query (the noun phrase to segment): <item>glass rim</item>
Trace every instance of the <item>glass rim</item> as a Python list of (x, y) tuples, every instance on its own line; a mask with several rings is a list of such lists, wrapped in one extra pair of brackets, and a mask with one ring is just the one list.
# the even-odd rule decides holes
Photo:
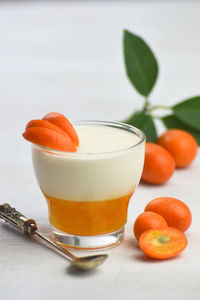
[(117, 150), (108, 151), (104, 152), (88, 152), (84, 153), (74, 152), (70, 152), (57, 150), (40, 145), (33, 143), (31, 144), (34, 146), (50, 153), (73, 158), (78, 157), (85, 157), (102, 156), (114, 154), (120, 154), (126, 152), (128, 152), (137, 147), (144, 142), (145, 142), (146, 138), (144, 132), (136, 127), (133, 126), (122, 122), (116, 121), (110, 121), (90, 120), (83, 120), (79, 121), (76, 121), (72, 122), (72, 125), (97, 125), (104, 126), (113, 127), (124, 130), (133, 134), (134, 134), (140, 138), (140, 140), (135, 144), (131, 146)]

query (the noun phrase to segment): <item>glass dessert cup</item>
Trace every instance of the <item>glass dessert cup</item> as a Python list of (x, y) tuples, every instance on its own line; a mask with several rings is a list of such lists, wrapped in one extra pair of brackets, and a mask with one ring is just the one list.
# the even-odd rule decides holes
[(49, 220), (52, 227), (53, 239), (58, 243), (64, 246), (82, 249), (100, 249), (114, 246), (118, 244), (123, 240), (124, 234), (124, 229), (127, 219), (127, 213), (129, 201), (139, 182), (143, 167), (144, 160), (145, 138), (143, 132), (132, 126), (117, 122), (91, 121), (81, 121), (74, 124), (74, 126), (93, 126), (95, 131), (96, 126), (103, 126), (107, 130), (120, 130), (120, 134), (127, 134), (135, 141), (129, 146), (120, 150), (108, 151), (93, 151), (84, 153), (78, 152), (65, 152), (53, 150), (39, 145), (32, 144), (32, 156), (34, 169), (38, 183), (48, 203)]

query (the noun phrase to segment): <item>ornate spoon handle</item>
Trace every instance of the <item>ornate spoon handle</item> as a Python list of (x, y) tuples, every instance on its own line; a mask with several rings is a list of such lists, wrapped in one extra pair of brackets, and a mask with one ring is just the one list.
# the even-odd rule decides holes
[(33, 233), (37, 230), (37, 226), (36, 223), (33, 219), (29, 219), (26, 217), (21, 213), (7, 203), (0, 205), (0, 218), (4, 219), (7, 222), (17, 228), (21, 230), (24, 234), (28, 234), (28, 235)]
[(70, 261), (78, 268), (82, 270), (89, 270), (95, 268), (103, 263), (107, 257), (107, 255), (106, 254), (102, 255), (97, 255), (82, 257), (77, 257), (71, 253), (71, 252), (66, 249), (64, 249), (49, 239), (37, 230), (37, 226), (35, 221), (33, 219), (29, 219), (26, 217), (21, 213), (14, 208), (9, 205), (10, 204), (5, 203), (5, 204), (0, 205), (0, 218), (4, 219), (6, 222), (17, 228), (21, 230), (24, 234), (34, 236), (32, 235), (37, 235), (38, 237), (47, 243), (47, 244), (52, 246), (55, 251), (62, 255)]
[(29, 219), (21, 213), (14, 208), (9, 205), (9, 204), (5, 203), (5, 204), (0, 205), (0, 218), (4, 219), (6, 222), (19, 229), (25, 234), (28, 235), (36, 235), (41, 239), (46, 242), (50, 245), (58, 252), (63, 255), (68, 259), (71, 261), (76, 257), (70, 252), (66, 249), (64, 249), (49, 239), (36, 229), (38, 229), (35, 220), (31, 219)]

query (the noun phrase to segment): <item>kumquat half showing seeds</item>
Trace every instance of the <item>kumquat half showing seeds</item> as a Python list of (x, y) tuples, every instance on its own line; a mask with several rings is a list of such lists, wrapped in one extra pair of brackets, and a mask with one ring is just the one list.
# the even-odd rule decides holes
[(140, 247), (147, 256), (156, 259), (166, 259), (171, 258), (176, 256), (184, 250), (187, 245), (187, 240), (184, 234), (180, 231), (174, 228), (170, 227), (166, 228), (156, 229), (150, 229), (142, 233), (139, 240), (139, 245)]
[(183, 251), (187, 245), (187, 240), (183, 232), (187, 230), (191, 224), (192, 216), (189, 207), (183, 202), (175, 198), (167, 197), (161, 197), (153, 200), (148, 203), (145, 208), (145, 211), (138, 216), (135, 221), (133, 229), (135, 237), (139, 241), (139, 245), (142, 251), (149, 257), (156, 259), (165, 259), (173, 257), (177, 255)]

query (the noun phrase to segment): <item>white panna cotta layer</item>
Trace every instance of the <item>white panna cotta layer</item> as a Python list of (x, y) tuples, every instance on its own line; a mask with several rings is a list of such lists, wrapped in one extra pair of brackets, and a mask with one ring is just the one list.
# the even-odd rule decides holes
[(43, 192), (48, 195), (59, 199), (79, 201), (100, 201), (118, 198), (125, 196), (133, 192), (139, 182), (143, 168), (144, 158), (144, 148), (145, 142), (140, 143), (141, 138), (132, 133), (120, 128), (98, 125), (76, 125), (75, 128), (79, 137), (80, 145), (75, 153), (62, 152), (52, 150), (32, 144), (32, 155), (34, 168), (38, 182)]

